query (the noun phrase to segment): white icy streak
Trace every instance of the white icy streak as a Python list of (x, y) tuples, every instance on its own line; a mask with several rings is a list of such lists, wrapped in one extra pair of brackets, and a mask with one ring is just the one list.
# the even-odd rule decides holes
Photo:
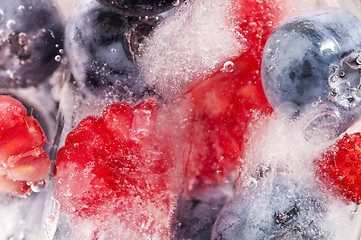
[(157, 92), (164, 97), (169, 98), (175, 97), (187, 91), (189, 86), (203, 76), (210, 73), (229, 59), (239, 54), (242, 48), (241, 44), (236, 39), (232, 31), (227, 27), (223, 16), (225, 3), (228, 1), (208, 0), (205, 1), (198, 0), (184, 4), (171, 16), (164, 21), (161, 25), (157, 27), (153, 35), (147, 43), (143, 56), (139, 59), (139, 63), (146, 81), (149, 85), (154, 85)]

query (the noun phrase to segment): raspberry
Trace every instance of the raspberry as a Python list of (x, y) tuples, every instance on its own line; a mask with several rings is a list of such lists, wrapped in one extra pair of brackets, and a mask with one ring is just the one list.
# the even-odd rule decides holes
[(353, 134), (347, 134), (324, 153), (322, 155), (316, 162), (317, 166), (318, 177), (325, 183), (328, 188), (332, 189), (335, 194), (340, 195), (347, 201), (351, 201), (360, 204), (361, 202), (361, 133), (355, 133)]
[(27, 182), (36, 182), (44, 179), (50, 174), (51, 166), (48, 156), (42, 148), (45, 142), (45, 136), (43, 131), (38, 122), (32, 116), (28, 117), (24, 106), (17, 100), (9, 96), (0, 96), (0, 163), (0, 191), (14, 195), (22, 196), (30, 191), (30, 186)]
[(90, 220), (95, 223), (96, 232), (108, 231), (119, 224), (124, 224), (126, 231), (134, 233), (133, 237), (145, 235), (151, 238), (155, 236), (168, 236), (173, 199), (171, 178), (172, 158), (167, 150), (167, 144), (158, 139), (154, 131), (157, 115), (157, 101), (149, 100), (132, 107), (124, 102), (112, 104), (105, 108), (101, 116), (90, 116), (80, 122), (68, 135), (64, 146), (59, 150), (56, 160), (56, 166), (55, 179), (56, 183), (55, 198), (60, 202), (60, 210), (69, 215), (75, 224)]

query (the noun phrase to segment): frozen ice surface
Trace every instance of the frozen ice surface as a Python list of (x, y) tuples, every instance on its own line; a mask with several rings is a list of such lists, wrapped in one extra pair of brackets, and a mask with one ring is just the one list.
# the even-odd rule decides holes
[(149, 85), (154, 86), (156, 92), (166, 98), (172, 98), (178, 96), (191, 89), (192, 84), (219, 68), (228, 60), (239, 54), (243, 47), (230, 28), (225, 22), (226, 20), (223, 14), (226, 9), (222, 9), (228, 1), (224, 1), (210, 0), (203, 1), (199, 0), (194, 0), (182, 5), (175, 11), (174, 15), (169, 17), (156, 28), (153, 35), (146, 44), (143, 55), (139, 60), (139, 64), (146, 81)]
[(1, 224), (0, 240), (7, 240), (12, 239), (17, 240), (24, 239), (29, 240), (42, 239), (46, 240), (44, 234), (46, 230), (45, 227), (48, 216), (44, 210), (50, 198), (49, 190), (50, 186), (47, 186), (38, 193), (33, 193), (29, 196), (25, 198), (18, 198), (0, 194), (0, 226)]
[(235, 194), (222, 210), (213, 229), (212, 239), (335, 239), (340, 240), (345, 239), (357, 239), (360, 233), (360, 215), (355, 204), (348, 204), (323, 189), (316, 179), (313, 161), (331, 142), (315, 144), (306, 141), (302, 131), (303, 122), (292, 122), (279, 117), (272, 116), (268, 119), (259, 118), (257, 123), (252, 125), (251, 130), (249, 144), (246, 151), (245, 166), (238, 180)]

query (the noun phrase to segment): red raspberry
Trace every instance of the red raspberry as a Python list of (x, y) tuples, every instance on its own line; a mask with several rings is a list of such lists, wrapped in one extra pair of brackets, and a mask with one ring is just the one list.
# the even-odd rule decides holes
[(196, 182), (200, 184), (224, 181), (226, 177), (240, 167), (240, 160), (248, 126), (252, 120), (254, 110), (268, 114), (273, 111), (269, 104), (264, 93), (261, 80), (260, 69), (263, 49), (268, 37), (284, 15), (281, 9), (283, 2), (271, 0), (258, 1), (250, 0), (237, 0), (232, 2), (231, 16), (228, 20), (233, 22), (248, 48), (240, 55), (232, 60), (235, 66), (234, 70), (229, 72), (222, 70), (215, 73), (205, 80), (188, 94), (189, 100), (193, 106), (194, 118), (193, 129), (194, 133), (193, 148), (188, 165), (188, 177), (191, 183)]
[[(169, 227), (174, 195), (172, 187), (173, 167), (172, 158), (168, 151), (167, 142), (163, 142), (157, 136), (155, 129), (157, 114), (157, 104), (155, 100), (148, 100), (137, 105), (133, 108), (128, 104), (123, 102), (110, 105), (103, 112), (101, 116), (91, 116), (81, 121), (78, 126), (69, 133), (66, 139), (65, 146), (60, 149), (57, 156), (55, 178), (56, 182), (55, 197), (60, 202), (60, 210), (70, 216), (75, 224), (90, 221), (95, 224), (95, 232), (109, 231), (109, 227), (123, 225), (123, 231), (118, 234), (132, 233), (131, 237), (144, 236), (151, 238), (155, 236), (169, 237)], [(115, 238), (119, 237), (113, 232)]]
[(0, 170), (0, 191), (10, 194), (21, 196), (29, 192), (30, 188), (29, 182), (36, 182), (44, 179), (50, 174), (51, 166), (48, 156), (42, 148), (45, 142), (45, 135), (38, 122), (32, 116), (28, 117), (25, 107), (18, 101), (9, 96), (0, 96)]
[(332, 189), (334, 193), (341, 195), (348, 201), (352, 201), (358, 204), (361, 204), (361, 133), (355, 133), (349, 135), (347, 134), (329, 149), (316, 161), (317, 165), (318, 178), (322, 180), (327, 186)]

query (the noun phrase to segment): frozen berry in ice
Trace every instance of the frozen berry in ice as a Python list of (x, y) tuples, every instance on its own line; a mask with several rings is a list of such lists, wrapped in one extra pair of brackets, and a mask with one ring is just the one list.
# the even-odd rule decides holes
[(326, 187), (332, 189), (337, 195), (342, 196), (347, 201), (351, 201), (360, 204), (361, 202), (361, 133), (356, 133), (352, 134), (347, 134), (322, 154), (322, 156), (316, 161), (319, 179), (324, 183)]
[(113, 11), (118, 13), (122, 15), (133, 16), (149, 16), (158, 14), (164, 12), (173, 8), (174, 7), (179, 5), (184, 0), (96, 0), (100, 3), (107, 7)]
[(1, 163), (0, 172), (0, 191), (14, 195), (23, 195), (30, 190), (30, 186), (29, 182), (35, 182), (40, 181), (46, 178), (50, 172), (51, 165), (48, 157), (46, 153), (42, 148), (45, 141), (45, 136), (38, 122), (32, 116), (28, 116), (25, 108), (20, 102), (9, 96), (2, 95), (0, 98), (0, 107), (1, 111), (0, 118), (0, 159)]
[(262, 51), (267, 39), (284, 14), (281, 9), (282, 1), (265, 0), (260, 2), (249, 0), (232, 1), (234, 8), (233, 17), (240, 35), (244, 37), (248, 48), (232, 59), (224, 63), (220, 70), (207, 77), (200, 80), (201, 84), (197, 86), (187, 95), (193, 107), (194, 118), (193, 125), (194, 133), (193, 146), (188, 167), (188, 176), (193, 182), (210, 183), (222, 181), (231, 173), (238, 169), (241, 164), (240, 160), (243, 156), (243, 148), (249, 123), (253, 120), (254, 112), (270, 114), (272, 109), (266, 98), (262, 86), (260, 72)]
[(316, 194), (314, 188), (306, 183), (296, 180), (292, 174), (286, 174), (272, 170), (268, 172), (240, 178), (239, 188), (233, 197), (224, 207), (218, 217), (213, 229), (212, 240), (251, 239), (328, 239), (332, 236), (335, 226), (325, 220), (327, 208), (327, 202), (325, 198)]
[(55, 178), (56, 182), (55, 197), (60, 205), (60, 210), (70, 216), (75, 228), (81, 226), (81, 222), (92, 221), (95, 226), (96, 231), (114, 234), (114, 238), (118, 238), (122, 234), (130, 234), (131, 238), (148, 236), (147, 238), (154, 239), (157, 235), (162, 239), (168, 237), (173, 200), (172, 189), (172, 178), (176, 176), (173, 170), (172, 157), (167, 150), (168, 146), (155, 136), (157, 113), (157, 101), (149, 100), (132, 107), (128, 103), (122, 102), (113, 104), (106, 107), (101, 116), (90, 116), (81, 121), (68, 135), (64, 146), (59, 150), (56, 160)]
[(139, 71), (136, 63), (136, 59), (140, 52), (142, 43), (145, 37), (151, 33), (158, 19), (153, 18), (143, 21), (136, 17), (129, 17), (117, 14), (100, 4), (95, 0), (81, 0), (75, 8), (66, 25), (65, 38), (65, 49), (72, 72), (77, 83), (81, 91), (96, 95), (103, 95), (107, 93), (112, 92), (120, 96), (137, 96), (142, 95), (147, 91), (146, 86), (143, 80), (139, 75)]
[(55, 59), (62, 47), (63, 35), (63, 27), (55, 7), (51, 1), (21, 0), (5, 0), (0, 3), (0, 76), (0, 87), (23, 87), (36, 85), (46, 79), (56, 68), (60, 64)]
[(326, 133), (328, 139), (334, 138), (351, 125), (360, 115), (360, 104), (361, 98), (360, 85), (361, 41), (359, 37), (361, 33), (360, 20), (345, 10), (334, 8), (322, 8), (302, 14), (284, 23), (275, 30), (269, 38), (265, 46), (262, 63), (262, 75), (263, 85), (268, 99), (274, 108), (293, 117), (310, 113), (315, 116), (305, 130), (307, 136), (321, 134), (313, 130), (320, 131), (334, 129), (334, 131)]
[(173, 233), (174, 239), (193, 239), (195, 240), (210, 239), (213, 225), (216, 220), (218, 215), (227, 201), (233, 196), (233, 187), (228, 184), (221, 184), (216, 186), (210, 186), (206, 188), (197, 188), (190, 191), (184, 191), (178, 201), (177, 208), (173, 222)]

